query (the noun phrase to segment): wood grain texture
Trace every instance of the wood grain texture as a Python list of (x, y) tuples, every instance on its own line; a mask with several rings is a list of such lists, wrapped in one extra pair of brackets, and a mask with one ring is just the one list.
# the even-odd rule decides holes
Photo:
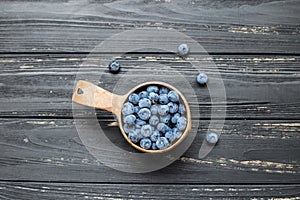
[[(147, 63), (153, 64), (157, 63), (169, 66), (185, 76), (190, 82), (196, 93), (199, 98), (200, 105), (190, 102), (192, 108), (199, 105), (201, 113), (201, 118), (209, 118), (212, 107), (208, 89), (205, 87), (199, 87), (195, 80), (197, 73), (196, 69), (192, 68), (187, 61), (182, 61), (175, 55), (163, 54), (159, 55), (147, 54), (133, 54), (125, 55), (119, 59), (123, 67), (121, 73), (116, 75), (108, 73), (107, 66), (101, 66), (85, 65), (84, 70), (77, 73), (79, 66), (92, 59), (92, 58), (87, 59), (85, 54), (17, 55), (8, 54), (0, 56), (0, 85), (1, 89), (0, 104), (0, 116), (21, 117), (72, 117), (71, 100), (74, 84), (76, 74), (81, 74), (85, 73), (96, 77), (99, 75), (92, 75), (99, 70), (104, 70), (102, 79), (98, 85), (112, 92), (116, 82), (125, 74), (130, 70), (150, 70), (149, 66), (143, 65)], [(294, 56), (245, 56), (226, 55), (218, 56), (216, 55), (211, 58), (216, 64), (224, 82), (227, 96), (227, 117), (238, 119), (299, 119), (299, 108), (300, 96), (297, 95), (300, 84), (299, 77), (300, 69), (299, 67), (300, 57)], [(212, 68), (204, 69), (210, 78), (213, 78), (216, 69)], [(99, 117), (108, 118), (112, 115), (99, 111)], [(224, 102), (219, 102), (220, 105), (224, 105)]]
[[(295, 0), (283, 1), (262, 0), (248, 1), (231, 1), (225, 0), (209, 1), (151, 0), (147, 1), (139, 0), (132, 2), (128, 0), (124, 1), (84, 1), (0, 1), (0, 52), (89, 52), (102, 41), (113, 34), (134, 28), (152, 27), (157, 28), (173, 28), (186, 34), (199, 42), (208, 52), (221, 53), (227, 52), (238, 53), (268, 53), (295, 54), (300, 54), (299, 41), (300, 36), (299, 27), (299, 1)], [(137, 39), (129, 43), (133, 45), (138, 42), (142, 42)], [(123, 45), (123, 41), (118, 41), (119, 45)], [(175, 44), (182, 41), (174, 40)], [(161, 41), (162, 46), (166, 41)]]
[[(0, 176), (2, 180), (21, 181), (52, 181), (75, 182), (120, 183), (186, 183), (195, 183), (199, 184), (218, 183), (300, 183), (299, 136), (300, 121), (248, 120), (232, 120), (226, 121), (220, 141), (207, 158), (201, 160), (197, 158), (199, 149), (202, 143), (209, 121), (201, 121), (199, 130), (195, 140), (187, 152), (178, 160), (169, 166), (156, 172), (144, 174), (131, 174), (117, 171), (103, 165), (101, 161), (95, 160), (82, 144), (75, 128), (73, 119), (0, 119)], [(108, 126), (104, 121), (99, 123), (109, 139), (116, 145), (129, 151), (136, 151), (127, 144), (117, 127)], [(124, 164), (115, 162), (116, 166)]]
[(221, 199), (252, 199), (278, 199), (282, 198), (295, 199), (299, 199), (300, 193), (299, 194), (300, 186), (298, 185), (189, 185), (151, 184), (97, 184), (51, 183), (42, 183), (30, 182), (26, 183), (20, 182), (6, 182), (2, 181), (0, 184), (0, 197), (4, 199), (9, 199), (13, 200), (18, 199), (28, 200), (45, 199), (55, 199), (59, 200), (78, 199), (112, 199), (116, 200), (127, 199), (189, 199), (210, 199), (214, 198)]

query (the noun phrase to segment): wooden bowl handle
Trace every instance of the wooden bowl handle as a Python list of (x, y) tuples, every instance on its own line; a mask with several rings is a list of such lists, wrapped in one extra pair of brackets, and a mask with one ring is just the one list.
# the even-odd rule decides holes
[(100, 109), (108, 111), (117, 114), (116, 112), (120, 111), (120, 103), (122, 103), (122, 97), (114, 94), (89, 82), (81, 80), (79, 80), (74, 90), (72, 101), (81, 105)]

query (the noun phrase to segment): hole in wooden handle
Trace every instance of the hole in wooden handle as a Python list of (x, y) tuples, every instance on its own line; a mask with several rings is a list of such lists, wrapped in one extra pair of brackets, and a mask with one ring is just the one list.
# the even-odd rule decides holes
[(82, 89), (80, 88), (78, 88), (77, 93), (79, 95), (80, 95), (84, 93)]

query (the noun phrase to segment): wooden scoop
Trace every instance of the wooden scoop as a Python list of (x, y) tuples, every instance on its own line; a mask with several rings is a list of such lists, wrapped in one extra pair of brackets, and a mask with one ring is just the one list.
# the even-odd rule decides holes
[[(154, 82), (146, 82), (139, 85), (135, 87), (131, 90), (125, 95), (121, 96), (121, 95), (114, 94), (87, 81), (79, 80), (74, 90), (72, 101), (81, 105), (100, 109), (105, 110), (111, 112), (115, 114), (118, 120), (119, 127), (123, 135), (127, 142), (135, 148), (142, 152), (155, 153), (160, 153), (165, 152), (173, 148), (181, 142), (182, 142), (189, 132), (191, 128), (191, 117), (189, 105), (184, 97), (181, 92), (172, 86), (166, 83), (153, 81)], [(176, 91), (179, 95), (180, 99), (184, 105), (186, 109), (186, 113), (187, 125), (185, 130), (182, 136), (174, 143), (165, 149), (159, 150), (147, 150), (142, 148), (136, 144), (131, 141), (128, 137), (123, 128), (122, 119), (122, 107), (124, 103), (128, 101), (129, 95), (142, 88), (149, 85), (157, 85), (167, 87), (168, 89)]]

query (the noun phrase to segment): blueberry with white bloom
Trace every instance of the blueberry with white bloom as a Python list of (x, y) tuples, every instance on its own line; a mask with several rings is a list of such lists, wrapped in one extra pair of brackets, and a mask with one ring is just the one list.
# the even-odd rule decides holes
[(147, 91), (143, 91), (139, 93), (139, 95), (140, 99), (145, 98), (149, 97), (148, 96), (148, 92)]
[(189, 51), (189, 48), (187, 44), (182, 44), (178, 46), (178, 54), (183, 57), (188, 55)]
[(187, 121), (185, 117), (179, 117), (177, 121), (176, 127), (181, 131), (185, 130), (185, 129), (187, 125)]
[(157, 93), (159, 90), (160, 89), (156, 86), (148, 86), (147, 88), (147, 92), (150, 93), (152, 92)]
[(172, 90), (172, 91), (169, 92), (168, 95), (167, 94), (169, 100), (173, 102), (178, 102), (179, 100), (179, 96), (177, 92)]
[(179, 104), (178, 112), (182, 115), (184, 115), (186, 112), (185, 106), (183, 104)]
[(128, 124), (129, 125), (133, 125), (135, 123), (136, 117), (135, 115), (127, 115), (124, 119), (124, 121), (123, 119), (124, 123)]
[(155, 142), (153, 142), (151, 148), (153, 150), (157, 150), (157, 147)]
[(161, 87), (159, 91), (159, 94), (168, 94), (169, 90), (169, 89), (165, 87)]
[(168, 115), (162, 116), (160, 116), (160, 122), (163, 123), (167, 124), (171, 119), (171, 115), (169, 113)]
[(147, 108), (143, 108), (139, 110), (138, 115), (141, 120), (148, 120), (150, 118), (151, 114), (150, 110)]
[(142, 140), (141, 138), (140, 145), (143, 149), (150, 149), (150, 148), (152, 145), (152, 143), (150, 139), (148, 138), (143, 138)]
[(128, 135), (129, 141), (130, 139), (133, 143), (137, 143), (140, 139), (140, 138), (137, 133), (133, 130), (134, 131), (130, 131)]
[(152, 128), (148, 123), (147, 125), (143, 125), (141, 129), (141, 132), (142, 136), (146, 137), (150, 137), (151, 136), (153, 132)]
[(151, 106), (150, 110), (152, 115), (157, 115), (158, 111), (159, 106), (158, 108), (158, 106), (154, 104), (154, 105)]
[(122, 110), (122, 114), (125, 115), (129, 115), (134, 113), (134, 107), (132, 103), (128, 102), (127, 102), (123, 105)]
[(148, 100), (154, 101), (158, 101), (159, 97), (160, 96), (156, 93), (152, 92), (150, 92), (148, 98), (150, 99)]
[(150, 108), (151, 106), (151, 101), (147, 98), (144, 98), (140, 99), (138, 104), (140, 108)]
[(162, 137), (158, 138), (158, 140), (156, 141), (156, 145), (158, 149), (164, 149), (169, 146), (169, 142), (168, 142), (167, 138), (163, 137)]
[(140, 125), (141, 126), (147, 124), (146, 121), (140, 119), (136, 119), (135, 123), (136, 121), (136, 125)]
[(108, 67), (110, 72), (113, 73), (118, 73), (119, 72), (121, 67), (119, 61), (117, 60), (113, 60), (113, 61), (109, 63)]
[(206, 141), (211, 144), (213, 144), (217, 143), (219, 138), (217, 134), (212, 132), (210, 132), (206, 134)]
[(179, 113), (175, 113), (171, 119), (171, 122), (174, 124), (176, 124), (178, 119), (181, 115)]
[(154, 131), (152, 135), (150, 136), (150, 140), (154, 142), (158, 141), (157, 140), (160, 136), (160, 135), (159, 131), (155, 130), (157, 131)]
[(165, 133), (171, 129), (164, 123), (159, 123), (157, 126), (157, 130), (163, 133)]
[(153, 126), (155, 126), (160, 122), (159, 118), (155, 115), (152, 115), (149, 120), (149, 124)]
[(198, 74), (196, 79), (198, 84), (203, 85), (207, 83), (208, 78), (206, 74), (204, 73), (200, 73)]
[(123, 128), (126, 133), (128, 133), (133, 130), (135, 130), (135, 126), (126, 124), (125, 125), (124, 123)]
[(140, 109), (140, 107), (138, 106), (134, 106), (134, 113), (138, 113), (138, 112)]
[(160, 96), (159, 94), (159, 99), (158, 100), (160, 104), (165, 105), (169, 102), (168, 95), (166, 94), (161, 94)]
[(128, 100), (130, 100), (128, 101), (134, 104), (138, 104), (138, 103), (140, 99), (139, 95), (135, 93), (133, 93), (129, 96)]
[(169, 112), (169, 106), (165, 105), (160, 105), (162, 106), (159, 106), (158, 110), (158, 114), (162, 116), (164, 116), (168, 114)]
[(173, 142), (176, 138), (174, 133), (172, 131), (168, 131), (165, 135), (165, 139), (166, 138), (170, 141), (168, 142)]
[(169, 112), (173, 114), (177, 112), (178, 110), (178, 105), (177, 104), (173, 102), (169, 102), (167, 105), (169, 106)]

